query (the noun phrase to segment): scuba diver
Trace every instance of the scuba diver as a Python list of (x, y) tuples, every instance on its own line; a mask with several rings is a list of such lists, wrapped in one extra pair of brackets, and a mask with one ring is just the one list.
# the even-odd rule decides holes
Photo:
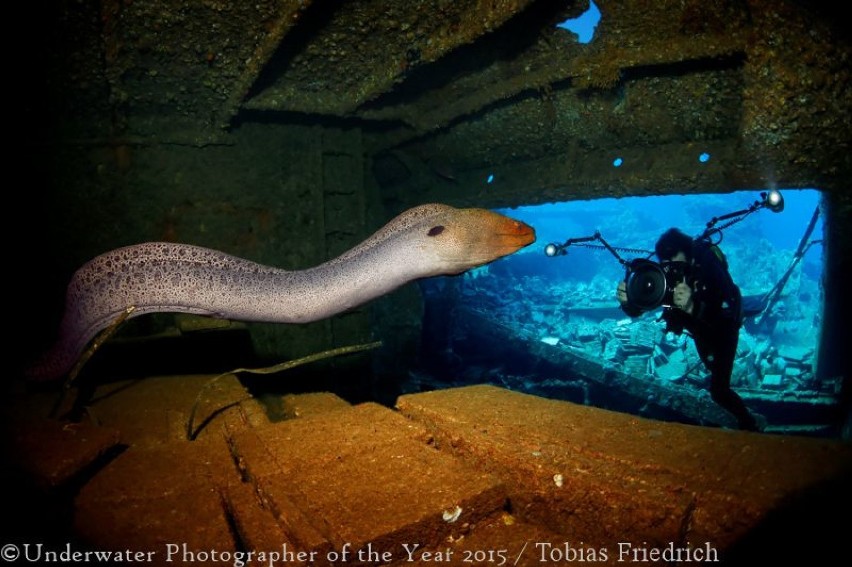
[[(730, 383), (742, 319), (742, 299), (739, 287), (734, 283), (728, 271), (726, 259), (719, 248), (707, 239), (695, 239), (673, 227), (661, 235), (655, 246), (655, 252), (661, 264), (681, 270), (683, 276), (672, 289), (671, 304), (664, 309), (662, 318), (666, 323), (666, 330), (680, 335), (685, 330), (692, 336), (700, 358), (710, 372), (710, 392), (713, 400), (736, 418), (741, 430), (760, 431), (758, 423), (738, 394), (731, 389)], [(626, 280), (618, 284), (616, 295), (623, 311), (630, 317), (635, 317), (644, 312), (628, 303)]]

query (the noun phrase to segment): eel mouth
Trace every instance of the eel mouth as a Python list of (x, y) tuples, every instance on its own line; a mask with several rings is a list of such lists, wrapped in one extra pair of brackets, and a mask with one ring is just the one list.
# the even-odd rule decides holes
[(535, 229), (524, 222), (512, 219), (509, 219), (510, 222), (505, 224), (509, 225), (510, 229), (502, 234), (506, 239), (516, 241), (520, 247), (523, 247), (533, 243), (536, 239)]
[(502, 255), (508, 255), (535, 242), (536, 238), (536, 234), (534, 228), (523, 222), (506, 217), (504, 217), (494, 235), (496, 241), (494, 246), (502, 252)]

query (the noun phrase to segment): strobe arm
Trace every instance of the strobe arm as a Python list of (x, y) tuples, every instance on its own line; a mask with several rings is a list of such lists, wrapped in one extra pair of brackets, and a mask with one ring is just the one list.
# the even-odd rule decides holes
[(706, 227), (702, 234), (697, 237), (698, 240), (706, 238), (725, 227), (715, 228), (715, 226), (718, 222), (730, 219), (737, 219), (725, 226), (729, 226), (742, 220), (747, 216), (763, 208), (767, 208), (773, 212), (782, 212), (784, 208), (784, 201), (783, 197), (779, 191), (773, 189), (767, 192), (760, 192), (761, 200), (756, 200), (752, 205), (747, 208), (716, 217), (707, 222)]
[(600, 232), (596, 231), (592, 236), (571, 238), (562, 243), (550, 243), (545, 246), (545, 255), (552, 257), (562, 255), (567, 255), (567, 248), (572, 245), (592, 242), (597, 241), (615, 257), (622, 266), (627, 266), (627, 263), (609, 243), (601, 236)]

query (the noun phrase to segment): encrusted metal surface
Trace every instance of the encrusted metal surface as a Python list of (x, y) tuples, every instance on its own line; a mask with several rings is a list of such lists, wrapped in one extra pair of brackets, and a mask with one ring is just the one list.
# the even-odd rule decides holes
[(418, 67), (430, 64), (460, 46), (484, 36), (530, 4), (533, 0), (420, 0), (404, 2), (389, 2), (385, 0), (369, 0), (357, 2), (318, 3), (313, 10), (308, 10), (300, 28), (282, 42), (278, 55), (271, 63), (260, 91), (246, 102), (246, 108), (261, 110), (277, 110), (340, 115), (350, 114), (365, 103), (385, 93)]
[[(361, 126), (368, 156), (391, 150), (443, 170), (464, 171), (553, 157), (576, 149), (635, 148), (725, 140), (730, 146), (753, 153), (750, 157), (820, 172), (825, 153), (844, 163), (839, 134), (849, 131), (848, 72), (849, 44), (827, 11), (809, 10), (811, 3), (732, 0), (710, 3), (693, 0), (597, 0), (601, 18), (592, 41), (584, 44), (557, 23), (581, 15), (590, 5), (585, 0), (422, 0), (410, 1), (260, 0), (250, 3), (178, 0), (139, 2), (105, 0), (99, 6), (68, 1), (42, 18), (49, 39), (45, 47), (48, 98), (44, 102), (78, 138), (163, 141), (192, 144), (229, 143), (228, 131), (249, 120)], [(753, 176), (747, 165), (733, 164), (738, 178)]]

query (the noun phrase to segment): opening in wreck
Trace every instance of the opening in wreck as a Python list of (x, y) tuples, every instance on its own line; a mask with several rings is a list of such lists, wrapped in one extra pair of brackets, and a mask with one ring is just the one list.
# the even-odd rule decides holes
[(601, 14), (600, 10), (594, 1), (590, 1), (588, 9), (578, 17), (567, 19), (557, 24), (557, 27), (570, 31), (577, 35), (577, 39), (578, 43), (585, 44), (590, 43), (594, 38), (595, 30), (601, 19)]
[(750, 406), (784, 431), (817, 432), (829, 418), (840, 384), (820, 375), (818, 355), (823, 311), (823, 223), (820, 191), (781, 189), (784, 210), (775, 214), (760, 202), (768, 193), (760, 190), (723, 194), (677, 195), (565, 202), (500, 210), (535, 227), (538, 241), (528, 249), (457, 278), (435, 278), (421, 282), (425, 303), (422, 375), (412, 374), (412, 389), (428, 389), (464, 383), (489, 382), (515, 390), (658, 418), (691, 423), (706, 423), (713, 404), (707, 392), (708, 373), (687, 334), (665, 332), (661, 306), (633, 319), (624, 315), (615, 297), (616, 284), (626, 277), (624, 261), (639, 257), (653, 259), (654, 244), (661, 233), (672, 226), (697, 236), (707, 231), (726, 259), (732, 277), (744, 296), (744, 317), (731, 384)]

